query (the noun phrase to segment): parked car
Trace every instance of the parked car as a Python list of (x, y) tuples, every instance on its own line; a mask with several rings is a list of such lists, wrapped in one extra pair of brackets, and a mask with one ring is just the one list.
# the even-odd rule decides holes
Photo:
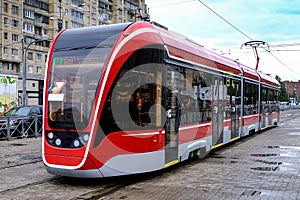
[(20, 107), (15, 107), (6, 112), (5, 115), (0, 117), (0, 137), (6, 136), (7, 137), (26, 137), (29, 135), (33, 135), (37, 136), (41, 131), (42, 125), (42, 110), (43, 112), (42, 106), (18, 106)]

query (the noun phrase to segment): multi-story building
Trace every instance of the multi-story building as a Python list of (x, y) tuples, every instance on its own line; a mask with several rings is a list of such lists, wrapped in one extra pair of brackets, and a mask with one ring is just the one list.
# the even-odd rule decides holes
[[(139, 21), (147, 17), (147, 8), (144, 0), (0, 0), (0, 35), (0, 74), (4, 74), (17, 75), (19, 80), (19, 104), (42, 104), (43, 100), (43, 82), (48, 50), (51, 41), (60, 30), (67, 28), (77, 28), (87, 26), (93, 26), (110, 24), (115, 23)], [(27, 92), (23, 93), (24, 89)]]
[(70, 28), (77, 28), (87, 26), (107, 25), (108, 24), (127, 22), (139, 21), (147, 17), (147, 10), (145, 0), (49, 0), (50, 8), (50, 24), (49, 22), (50, 36), (53, 38), (61, 29)]
[(290, 98), (293, 98), (300, 99), (300, 79), (298, 82), (288, 81), (283, 81), (283, 84), (285, 85), (285, 89), (286, 88)]
[[(23, 104), (22, 100), (30, 99), (29, 104), (42, 104), (42, 95), (44, 72), (48, 49), (50, 44), (49, 25), (49, 4), (47, 0), (0, 0), (0, 9), (1, 21), (0, 25), (1, 35), (0, 42), (1, 46), (0, 55), (0, 74), (9, 74), (18, 76), (19, 104)], [(28, 92), (23, 93), (23, 89)]]

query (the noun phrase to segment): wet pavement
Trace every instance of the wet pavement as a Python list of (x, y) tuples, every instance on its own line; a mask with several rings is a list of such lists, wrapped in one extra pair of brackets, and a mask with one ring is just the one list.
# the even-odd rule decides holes
[(116, 192), (106, 196), (100, 199), (178, 199), (219, 199), (217, 200), (229, 199), (300, 199), (300, 120), (299, 111), (292, 114), (286, 113), (282, 113), (282, 121), (279, 127), (270, 129), (238, 141), (231, 145), (213, 152), (208, 157), (203, 160), (197, 160), (189, 162), (168, 170), (162, 175), (136, 184), (130, 185)]
[(54, 176), (46, 172), (41, 159), (41, 138), (16, 139), (9, 141), (0, 141), (0, 199), (32, 199), (36, 200), (43, 199), (99, 199), (103, 200), (118, 199), (139, 200), (176, 199), (211, 199), (215, 200), (232, 199), (300, 199), (300, 109), (281, 112), (281, 122), (279, 126), (245, 138), (234, 143), (212, 152), (206, 158), (185, 162), (167, 169), (152, 173), (142, 174), (135, 176), (119, 177), (108, 179), (78, 179)]

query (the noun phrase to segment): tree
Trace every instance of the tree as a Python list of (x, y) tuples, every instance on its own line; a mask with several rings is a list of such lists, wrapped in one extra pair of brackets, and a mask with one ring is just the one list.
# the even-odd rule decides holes
[(281, 79), (277, 74), (275, 78), (280, 84), (281, 88), (280, 88), (278, 100), (282, 102), (289, 102), (289, 96), (286, 88), (284, 84), (281, 80)]

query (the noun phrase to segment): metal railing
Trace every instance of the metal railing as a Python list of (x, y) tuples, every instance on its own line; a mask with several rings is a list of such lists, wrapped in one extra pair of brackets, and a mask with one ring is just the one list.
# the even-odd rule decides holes
[(37, 116), (23, 117), (1, 117), (0, 120), (0, 139), (5, 139), (9, 140), (12, 138), (25, 138), (33, 136), (33, 137), (37, 137), (41, 135), (42, 135), (42, 116), (40, 115), (35, 115)]
[(293, 109), (300, 109), (300, 104), (295, 105), (293, 104), (289, 104), (287, 105), (281, 105), (279, 106), (281, 111)]

